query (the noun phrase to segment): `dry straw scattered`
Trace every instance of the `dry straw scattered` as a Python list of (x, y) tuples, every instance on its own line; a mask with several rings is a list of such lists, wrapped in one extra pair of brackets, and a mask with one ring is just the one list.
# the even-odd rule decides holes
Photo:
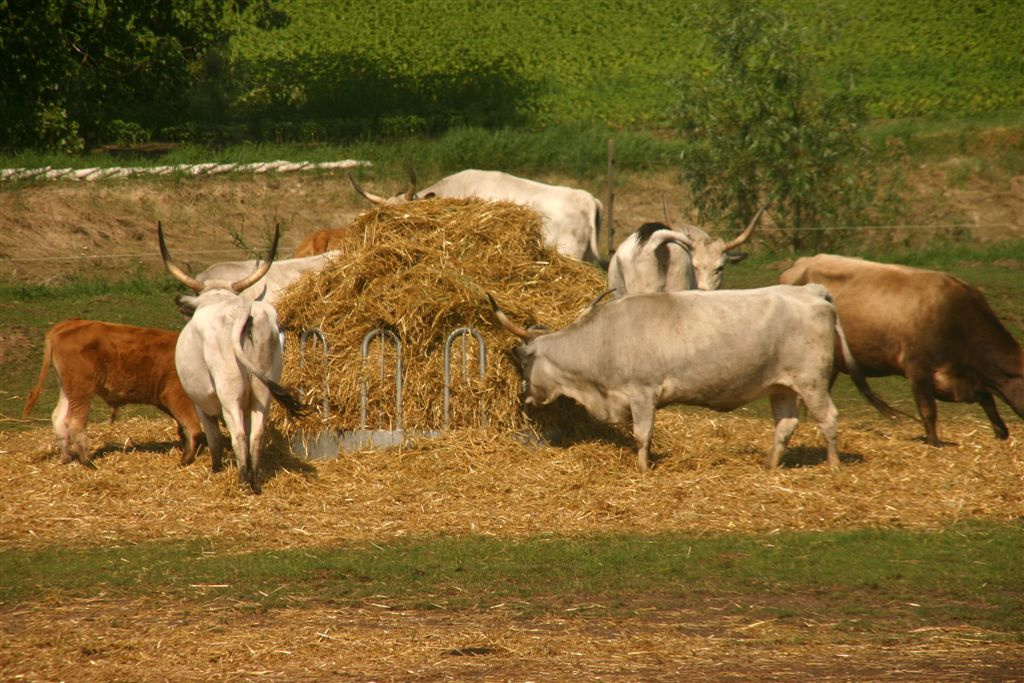
[[(543, 418), (576, 431), (559, 446), (530, 445), (515, 433), (529, 425), (518, 409), (519, 373), (506, 354), (518, 341), (494, 323), (484, 292), (493, 292), (516, 320), (560, 327), (575, 318), (604, 287), (601, 272), (541, 248), (537, 215), (511, 204), (442, 200), (369, 210), (360, 216), (343, 256), (321, 275), (300, 280), (280, 304), (281, 317), (292, 329), (321, 328), (332, 346), (326, 359), (311, 352), (305, 374), (299, 372), (297, 344), (289, 343), (285, 382), (307, 388), (309, 403), (320, 406), (323, 376), (329, 389), (330, 417), (316, 414), (301, 422), (282, 422), (279, 414), (265, 467), (265, 496), (245, 496), (232, 469), (212, 475), (206, 454), (193, 466), (180, 469), (168, 446), (176, 437), (171, 420), (125, 419), (113, 425), (91, 424), (94, 445), (102, 447), (97, 470), (61, 465), (39, 454), (54, 439), (48, 427), (0, 436), (0, 546), (34, 546), (41, 542), (113, 543), (157, 538), (212, 538), (228, 547), (296, 547), (434, 533), (485, 534), (507, 537), (552, 533), (769, 531), (877, 526), (939, 527), (962, 519), (983, 518), (1006, 521), (1024, 518), (1024, 458), (1019, 425), (1010, 441), (997, 442), (977, 409), (943, 412), (943, 436), (956, 444), (940, 450), (924, 445), (917, 421), (887, 422), (858, 403), (840, 406), (841, 472), (828, 473), (821, 437), (812, 421), (803, 419), (781, 471), (765, 471), (760, 462), (772, 442), (772, 421), (758, 404), (726, 415), (689, 407), (660, 410), (654, 432), (655, 471), (643, 476), (633, 470), (634, 447), (627, 428), (598, 425), (578, 409), (560, 407)], [(360, 344), (365, 332), (383, 324), (405, 340), (405, 427), (412, 430), (440, 427), (442, 342), (451, 329), (470, 324), (487, 338), (490, 368), (486, 382), (472, 383), (456, 361), (457, 389), (452, 429), (442, 437), (386, 451), (357, 453), (314, 465), (289, 454), (285, 439), (298, 430), (353, 429), (359, 422)], [(394, 424), (390, 390), (384, 389), (369, 407), (369, 426)], [(491, 425), (478, 430), (481, 402)]]
[[(492, 431), (505, 432), (525, 429), (527, 423), (518, 406), (519, 373), (505, 353), (519, 341), (497, 326), (485, 294), (492, 293), (515, 319), (559, 328), (572, 321), (604, 288), (604, 275), (599, 269), (561, 256), (542, 246), (539, 216), (531, 210), (513, 203), (441, 199), (431, 201), (373, 208), (359, 216), (352, 227), (353, 238), (341, 247), (342, 255), (321, 272), (309, 274), (293, 285), (277, 303), (281, 323), (292, 330), (321, 329), (330, 345), (325, 359), (314, 342), (307, 346), (306, 368), (300, 368), (298, 345), (288, 345), (283, 382), (304, 388), (305, 399), (319, 410), (304, 420), (292, 421), (279, 414), (285, 433), (356, 429), (360, 422), (360, 388), (367, 383), (367, 427), (394, 429), (398, 419), (394, 386), (395, 353), (377, 339), (370, 344), (366, 372), (359, 353), (364, 335), (378, 327), (394, 332), (402, 343), (404, 429), (437, 430), (443, 427), (443, 354), (447, 336), (460, 327), (471, 327), (483, 334), (488, 352), (486, 380), (479, 381), (476, 342), (453, 344), (451, 427), (478, 427), (486, 421)], [(563, 407), (535, 417), (571, 428), (580, 415)], [(323, 386), (328, 387), (329, 414), (323, 414)]]
[(512, 538), (543, 534), (772, 532), (776, 531), (870, 527), (939, 528), (961, 520), (980, 519), (1008, 522), (1024, 518), (1024, 451), (1020, 423), (1009, 441), (995, 441), (982, 418), (946, 419), (942, 435), (953, 444), (938, 450), (921, 441), (919, 425), (909, 420), (891, 425), (874, 416), (840, 418), (841, 471), (833, 475), (824, 464), (823, 440), (814, 425), (802, 420), (780, 472), (766, 471), (760, 463), (771, 443), (772, 419), (739, 411), (726, 415), (695, 409), (659, 411), (654, 438), (655, 468), (649, 475), (635, 472), (633, 449), (627, 438), (586, 440), (567, 447), (529, 447), (506, 435), (463, 429), (410, 448), (350, 454), (333, 461), (311, 464), (289, 455), (278, 438), (272, 445), (262, 497), (245, 494), (232, 467), (213, 475), (205, 450), (194, 465), (180, 469), (169, 445), (177, 438), (172, 420), (135, 418), (91, 426), (92, 442), (101, 450), (95, 471), (77, 465), (63, 466), (40, 450), (54, 439), (49, 428), (0, 435), (0, 548), (68, 543), (105, 545), (156, 539), (214, 539), (219, 550), (311, 547), (432, 534), (481, 534)]
[(800, 619), (784, 616), (793, 611), (793, 595), (776, 596), (784, 607), (771, 612), (772, 596), (762, 596), (751, 606), (749, 597), (735, 594), (709, 597), (702, 593), (685, 605), (642, 603), (609, 618), (604, 606), (581, 600), (565, 611), (531, 609), (530, 602), (483, 603), (477, 610), (405, 610), (391, 607), (385, 595), (353, 607), (314, 603), (269, 610), (218, 597), (218, 588), (196, 589), (195, 601), (153, 598), (117, 602), (91, 599), (32, 604), (4, 614), (4, 647), (0, 652), (0, 665), (10, 680), (55, 681), (578, 681), (772, 680), (777, 681), (1019, 681), (1024, 645), (968, 624), (908, 629), (905, 621), (872, 621), (870, 630), (859, 627), (858, 620), (828, 620), (811, 610), (799, 611)]

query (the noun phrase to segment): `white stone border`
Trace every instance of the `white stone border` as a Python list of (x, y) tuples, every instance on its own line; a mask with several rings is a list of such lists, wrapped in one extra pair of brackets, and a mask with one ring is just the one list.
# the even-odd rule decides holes
[(179, 173), (198, 176), (237, 172), (260, 173), (352, 168), (359, 166), (372, 166), (370, 161), (349, 160), (326, 162), (294, 162), (282, 160), (269, 162), (243, 163), (210, 163), (167, 165), (148, 167), (98, 167), (79, 169), (46, 167), (33, 169), (19, 168), (0, 169), (0, 180), (81, 180), (90, 181), (104, 179), (151, 175), (159, 176)]

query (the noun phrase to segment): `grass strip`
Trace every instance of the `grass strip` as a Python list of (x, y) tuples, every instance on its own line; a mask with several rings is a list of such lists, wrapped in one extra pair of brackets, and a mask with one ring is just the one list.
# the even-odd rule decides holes
[(648, 605), (691, 604), (705, 596), (726, 594), (767, 596), (774, 609), (785, 613), (789, 599), (805, 602), (809, 595), (824, 609), (846, 618), (890, 604), (912, 609), (919, 619), (960, 620), (977, 626), (1020, 633), (1024, 630), (1024, 529), (1021, 525), (971, 522), (935, 531), (885, 529), (758, 535), (733, 534), (705, 537), (683, 534), (576, 537), (548, 536), (514, 539), (475, 536), (414, 538), (327, 548), (240, 551), (218, 549), (214, 541), (152, 542), (117, 547), (9, 549), (0, 554), (0, 605), (10, 606), (43, 598), (58, 599), (97, 596), (116, 599), (158, 595), (202, 602), (214, 597), (234, 599), (261, 609), (307, 602), (353, 604), (371, 602), (404, 609), (485, 609), (498, 604), (520, 603), (524, 610), (567, 610), (584, 603), (612, 611)]

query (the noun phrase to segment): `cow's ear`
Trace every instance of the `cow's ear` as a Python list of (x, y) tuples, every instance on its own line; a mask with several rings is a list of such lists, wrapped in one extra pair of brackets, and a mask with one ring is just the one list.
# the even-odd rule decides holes
[(726, 253), (726, 256), (728, 263), (733, 264), (741, 262), (747, 258), (748, 258), (749, 254), (744, 252), (737, 252), (731, 251)]

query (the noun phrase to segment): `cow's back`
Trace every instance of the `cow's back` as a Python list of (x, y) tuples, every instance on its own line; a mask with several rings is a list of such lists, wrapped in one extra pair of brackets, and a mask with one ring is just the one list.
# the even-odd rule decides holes
[(647, 223), (627, 237), (616, 249), (609, 263), (608, 274), (608, 287), (616, 291), (616, 296), (620, 297), (632, 293), (649, 293), (695, 289), (696, 283), (690, 253), (676, 242), (659, 242), (658, 246), (652, 247), (649, 240), (660, 230), (671, 230), (668, 226), (658, 223)]
[(790, 284), (812, 282), (824, 285), (832, 295), (852, 353), (867, 375), (905, 374), (909, 364), (920, 363), (935, 369), (947, 367), (960, 371), (981, 370), (978, 363), (988, 364), (999, 358), (1010, 358), (1009, 371), (1013, 366), (1012, 358), (1019, 357), (1019, 347), (999, 320), (977, 288), (949, 274), (894, 264), (882, 264), (849, 257), (821, 254), (802, 258), (780, 276), (780, 282)]
[(691, 291), (632, 295), (605, 304), (561, 332), (538, 338), (535, 342), (559, 366), (582, 376), (589, 375), (609, 387), (637, 384), (663, 386), (665, 400), (699, 404), (727, 410), (746, 403), (763, 394), (766, 387), (779, 383), (788, 384), (794, 375), (813, 365), (818, 375), (822, 367), (830, 370), (832, 361), (832, 339), (835, 315), (832, 305), (816, 292), (802, 287), (771, 287), (754, 290)]
[(92, 390), (111, 405), (121, 405), (129, 403), (155, 403), (165, 385), (171, 384), (180, 386), (174, 365), (174, 353), (178, 332), (87, 320), (69, 320), (55, 325), (48, 334), (52, 336), (53, 361), (63, 382), (92, 385)]
[(318, 230), (310, 234), (302, 241), (293, 254), (293, 259), (304, 258), (319, 255), (336, 248), (348, 240), (353, 233), (351, 226), (343, 228), (329, 228)]

